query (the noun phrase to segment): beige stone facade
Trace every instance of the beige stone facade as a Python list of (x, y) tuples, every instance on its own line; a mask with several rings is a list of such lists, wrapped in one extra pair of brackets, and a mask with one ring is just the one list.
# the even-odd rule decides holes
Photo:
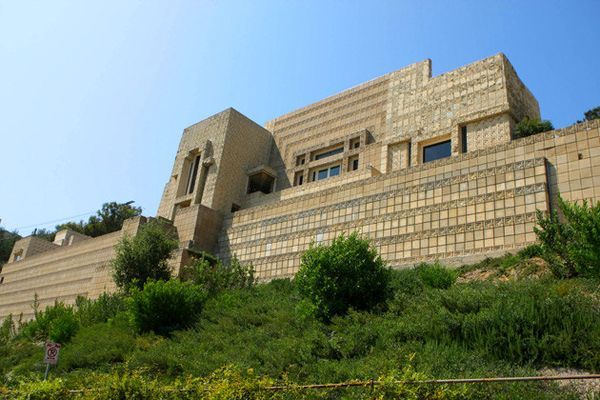
[[(455, 264), (516, 249), (534, 242), (535, 211), (553, 208), (558, 193), (571, 200), (600, 201), (600, 124), (596, 121), (513, 141), (514, 125), (524, 117), (539, 118), (539, 105), (502, 53), (432, 78), (430, 60), (416, 63), (260, 125), (231, 108), (185, 129), (157, 214), (174, 222), (182, 246), (173, 261), (175, 270), (198, 251), (210, 251), (226, 261), (234, 256), (255, 266), (259, 279), (292, 276), (299, 267), (300, 256), (310, 243), (326, 243), (339, 234), (358, 231), (369, 237), (392, 267), (436, 259)], [(18, 241), (10, 261), (0, 275), (0, 318), (10, 313), (26, 313), (34, 293), (38, 293), (43, 304), (59, 299), (70, 302), (78, 295), (96, 296), (105, 290), (114, 290), (108, 265), (114, 253), (113, 246), (125, 231), (135, 235), (140, 220), (128, 222), (122, 231), (94, 239), (63, 233), (54, 245), (32, 237)]]

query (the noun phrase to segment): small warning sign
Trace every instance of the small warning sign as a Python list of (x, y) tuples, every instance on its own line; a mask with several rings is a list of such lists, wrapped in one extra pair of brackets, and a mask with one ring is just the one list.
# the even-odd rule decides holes
[(50, 342), (46, 342), (45, 345), (45, 354), (44, 361), (45, 363), (54, 365), (57, 364), (58, 360), (59, 351), (61, 347), (62, 346), (58, 343)]

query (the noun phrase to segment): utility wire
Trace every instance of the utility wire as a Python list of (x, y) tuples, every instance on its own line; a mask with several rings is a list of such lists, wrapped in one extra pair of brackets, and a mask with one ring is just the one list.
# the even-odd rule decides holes
[(85, 213), (76, 215), (55, 220), (34, 224), (27, 226), (17, 227), (12, 230), (16, 230), (32, 228), (43, 226), (42, 227), (47, 225), (64, 221), (89, 215), (94, 214), (97, 212), (95, 211)]
[[(100, 210), (96, 210), (80, 214), (71, 216), (60, 219), (44, 222), (33, 224), (32, 225), (13, 228), (12, 230), (5, 229), (10, 232), (14, 231), (18, 231), (22, 229), (34, 228), (39, 227), (43, 227), (47, 225), (56, 223), (61, 222), (72, 219), (86, 216), (97, 213)], [(133, 201), (129, 201), (124, 203), (118, 203), (119, 206), (125, 205), (127, 206), (135, 202)]]

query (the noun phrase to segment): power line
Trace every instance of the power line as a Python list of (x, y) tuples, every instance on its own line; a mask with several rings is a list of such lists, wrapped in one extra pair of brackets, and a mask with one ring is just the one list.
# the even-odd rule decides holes
[(15, 230), (33, 228), (47, 225), (64, 221), (89, 215), (96, 213), (96, 211), (91, 211), (89, 212), (59, 219), (30, 225), (28, 226), (17, 227), (12, 230)]
[[(18, 231), (22, 229), (27, 229), (32, 228), (43, 227), (47, 225), (65, 221), (86, 216), (97, 213), (99, 211), (97, 210), (92, 211), (59, 219), (45, 222), (38, 223), (27, 226), (17, 227), (12, 229), (12, 231)], [(128, 206), (134, 203), (136, 201), (130, 201), (126, 202), (117, 204), (120, 206)]]

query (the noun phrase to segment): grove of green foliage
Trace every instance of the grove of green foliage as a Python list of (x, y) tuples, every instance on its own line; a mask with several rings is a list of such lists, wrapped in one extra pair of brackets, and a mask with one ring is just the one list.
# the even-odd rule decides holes
[[(180, 279), (147, 279), (143, 285), (126, 286), (128, 290), (93, 300), (79, 299), (75, 308), (59, 304), (37, 312), (37, 320), (19, 326), (18, 321), (5, 320), (0, 329), (0, 383), (7, 398), (183, 398), (230, 399), (302, 398), (515, 399), (576, 399), (576, 393), (555, 383), (536, 382), (464, 386), (409, 385), (402, 381), (441, 378), (536, 375), (541, 368), (565, 367), (590, 372), (600, 372), (600, 295), (595, 242), (598, 238), (587, 231), (598, 228), (597, 206), (562, 204), (558, 215), (539, 215), (538, 235), (542, 243), (513, 254), (453, 270), (436, 263), (399, 270), (388, 269), (368, 241), (355, 234), (339, 237), (329, 246), (312, 246), (303, 258), (297, 280), (277, 280), (261, 284), (255, 283), (252, 267), (234, 260), (228, 264), (202, 258), (182, 270)], [(61, 360), (48, 382), (40, 382), (44, 339), (62, 340)], [(379, 380), (382, 385), (336, 390), (301, 390), (296, 384)], [(487, 280), (467, 280), (463, 277), (479, 270), (493, 272)], [(514, 280), (492, 279), (517, 269)], [(541, 275), (530, 266), (546, 265), (550, 273)], [(274, 384), (291, 386), (285, 391), (267, 390)]]

